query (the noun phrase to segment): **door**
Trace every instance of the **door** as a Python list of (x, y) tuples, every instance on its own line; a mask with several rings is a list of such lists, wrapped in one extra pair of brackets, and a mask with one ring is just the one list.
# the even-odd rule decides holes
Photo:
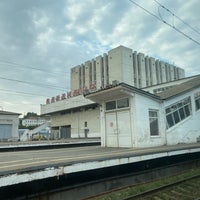
[(131, 130), (130, 111), (128, 110), (124, 110), (126, 111), (118, 111), (110, 113), (106, 113), (106, 146), (111, 147), (132, 147), (132, 139), (131, 134), (132, 134)]
[(0, 127), (0, 140), (2, 140), (12, 138), (12, 125), (8, 124), (1, 124)]
[(106, 146), (111, 147), (118, 147), (117, 129), (116, 114), (116, 112), (111, 112), (113, 113), (106, 113)]
[(67, 138), (71, 138), (71, 125), (67, 126), (62, 126), (60, 130), (61, 136), (61, 138), (66, 139)]
[(127, 111), (118, 111), (117, 114), (117, 118), (118, 134), (118, 139), (119, 147), (131, 147), (132, 145), (131, 129), (130, 114), (129, 110), (125, 110)]

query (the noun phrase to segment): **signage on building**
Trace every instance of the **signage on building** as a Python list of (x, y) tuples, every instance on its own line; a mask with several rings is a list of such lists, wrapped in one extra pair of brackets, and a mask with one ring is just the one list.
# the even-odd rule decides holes
[(86, 86), (81, 89), (77, 89), (73, 91), (70, 91), (66, 93), (60, 94), (62, 95), (58, 95), (55, 97), (47, 98), (46, 100), (46, 104), (50, 104), (55, 102), (67, 99), (73, 97), (84, 94), (85, 92), (89, 90), (89, 91), (93, 91), (96, 90), (96, 86), (95, 84), (91, 84), (88, 89), (88, 87), (86, 87)]

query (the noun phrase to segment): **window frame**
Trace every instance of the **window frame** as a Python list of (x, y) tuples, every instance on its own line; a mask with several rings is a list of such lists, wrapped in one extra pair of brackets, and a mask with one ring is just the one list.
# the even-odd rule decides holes
[[(195, 111), (200, 111), (200, 90), (198, 93), (197, 91), (194, 95), (195, 107)], [(198, 105), (198, 106), (197, 107), (197, 105)]]
[[(149, 119), (149, 123), (150, 137), (160, 137), (160, 133), (159, 118), (159, 110), (157, 109), (149, 109), (148, 111)], [(155, 121), (156, 121), (156, 131), (156, 135), (155, 133), (153, 134), (152, 132), (155, 128), (155, 127), (152, 127), (152, 122)], [(156, 113), (156, 116), (151, 116), (150, 113)], [(151, 121), (153, 120), (151, 119), (157, 119), (155, 120)], [(151, 129), (153, 128), (153, 130)]]
[(187, 118), (192, 115), (192, 110), (191, 97), (189, 96), (190, 97), (185, 97), (185, 98), (177, 102), (170, 105), (165, 108), (166, 128), (167, 129), (168, 129), (174, 126)]
[[(130, 108), (130, 101), (129, 97), (124, 97), (126, 98), (122, 98), (110, 101), (105, 102), (105, 110), (106, 112), (118, 110), (121, 110)], [(127, 100), (127, 106), (118, 107), (119, 102), (118, 104), (118, 102), (121, 100)], [(115, 108), (109, 109), (107, 107), (108, 104), (112, 102), (115, 102)]]

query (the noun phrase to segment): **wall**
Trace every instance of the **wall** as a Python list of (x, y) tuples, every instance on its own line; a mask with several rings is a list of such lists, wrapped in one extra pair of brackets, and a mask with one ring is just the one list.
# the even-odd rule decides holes
[(80, 66), (76, 66), (76, 67), (71, 68), (71, 89), (72, 91), (79, 88), (79, 72)]
[(71, 125), (71, 137), (73, 138), (84, 137), (84, 123), (87, 122), (87, 126), (89, 130), (88, 137), (100, 137), (100, 120), (99, 122), (100, 115), (100, 111), (98, 106), (97, 108), (93, 110), (93, 109), (85, 111), (78, 112), (66, 114), (56, 113), (58, 114), (52, 114), (51, 119), (51, 126), (54, 127), (59, 127), (69, 125)]
[(19, 121), (19, 115), (0, 115), (0, 125), (3, 124), (12, 125), (12, 134), (11, 132), (12, 138), (9, 138), (14, 140), (19, 139), (18, 129)]
[(182, 121), (170, 128), (166, 131), (167, 137), (167, 144), (169, 145), (173, 145), (183, 143), (196, 143), (197, 141), (197, 137), (200, 137), (200, 110), (196, 111), (195, 109), (194, 94), (195, 92), (200, 91), (200, 87), (199, 89), (197, 88), (189, 93), (185, 94), (173, 99), (171, 99), (165, 102), (165, 107), (169, 106), (169, 105), (179, 101), (180, 100), (184, 99), (186, 97), (191, 96), (192, 110), (192, 115), (188, 117)]
[[(151, 85), (163, 83), (167, 81), (171, 81), (182, 78), (185, 76), (183, 69), (175, 67), (176, 66), (157, 60), (155, 62), (155, 58), (150, 57), (146, 56), (142, 53), (133, 52), (132, 49), (123, 46), (119, 46), (113, 49), (112, 49), (106, 54), (100, 55), (93, 59), (75, 67), (71, 68), (71, 90), (82, 89), (85, 85), (88, 89), (91, 83), (96, 85), (97, 89), (104, 87), (108, 84), (112, 84), (112, 81), (117, 80), (120, 82), (124, 82), (130, 85), (135, 86), (140, 88), (145, 87)], [(89, 71), (89, 66), (91, 67)]]
[[(160, 146), (165, 144), (166, 143), (165, 134), (165, 121), (164, 123), (162, 104), (156, 101), (141, 95), (135, 94), (134, 102), (134, 116), (133, 116), (135, 127), (134, 138), (135, 136), (135, 147), (147, 147)], [(158, 110), (159, 120), (159, 129), (160, 135), (158, 136), (150, 136), (149, 116), (149, 112), (148, 114), (149, 109), (153, 109)]]
[[(165, 124), (162, 106), (162, 103), (138, 94), (132, 93), (129, 94), (130, 108), (130, 121), (131, 137), (129, 137), (127, 143), (130, 144), (131, 142), (131, 146), (136, 148), (143, 147), (147, 147), (160, 146), (166, 144), (165, 129)], [(148, 109), (154, 109), (159, 111), (159, 136), (150, 136), (149, 115), (148, 111), (150, 110)], [(106, 123), (105, 106), (105, 102), (102, 103), (101, 122), (101, 140), (102, 146), (106, 146), (107, 145), (106, 141), (108, 137), (104, 134), (107, 134), (105, 129), (107, 122)], [(112, 112), (107, 112), (109, 113), (122, 112), (119, 110), (115, 111), (114, 109)], [(124, 93), (124, 97), (127, 97), (128, 92), (126, 95)], [(124, 122), (124, 126), (129, 126), (127, 125)]]
[(51, 113), (68, 109), (82, 106), (87, 105), (94, 103), (92, 101), (85, 98), (84, 97), (83, 95), (80, 95), (73, 97), (63, 100), (58, 101), (53, 103), (42, 105), (40, 110), (42, 115), (47, 115)]

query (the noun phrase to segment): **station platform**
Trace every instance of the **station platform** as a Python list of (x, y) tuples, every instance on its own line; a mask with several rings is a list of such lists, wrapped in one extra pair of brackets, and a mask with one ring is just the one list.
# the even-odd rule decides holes
[(100, 139), (101, 138), (69, 138), (71, 139), (53, 140), (47, 140), (33, 141), (19, 142), (21, 141), (13, 142), (0, 142), (0, 152), (18, 151), (35, 150), (51, 149), (60, 148), (77, 147), (86, 146), (90, 146), (99, 145), (101, 144)]
[(71, 148), (65, 148), (42, 150), (24, 151), (4, 152), (0, 152), (0, 187), (9, 186), (17, 184), (22, 183), (51, 178), (69, 174), (98, 169), (139, 162), (142, 161), (171, 156), (196, 153), (200, 153), (200, 143), (196, 143), (194, 144), (182, 144), (171, 146), (164, 146), (149, 148), (106, 148), (98, 146), (90, 146)]

